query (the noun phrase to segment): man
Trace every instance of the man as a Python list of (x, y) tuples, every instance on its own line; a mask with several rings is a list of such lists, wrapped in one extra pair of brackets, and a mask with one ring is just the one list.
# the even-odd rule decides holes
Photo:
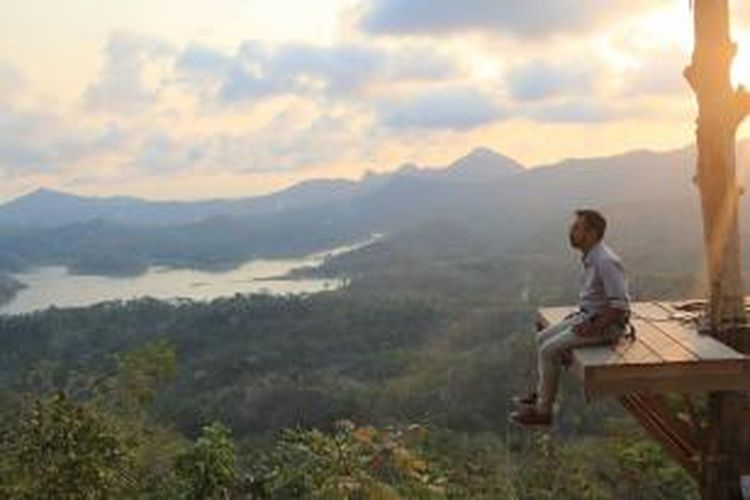
[(538, 357), (538, 389), (527, 396), (513, 398), (519, 409), (510, 415), (511, 421), (524, 426), (551, 426), (553, 409), (558, 387), (561, 364), (572, 348), (588, 345), (616, 342), (626, 330), (630, 307), (630, 302), (623, 267), (618, 256), (602, 241), (606, 230), (606, 219), (596, 210), (577, 210), (575, 219), (570, 228), (569, 236), (571, 246), (581, 251), (584, 270), (583, 284), (579, 297), (579, 310), (558, 324), (549, 326), (537, 335)]

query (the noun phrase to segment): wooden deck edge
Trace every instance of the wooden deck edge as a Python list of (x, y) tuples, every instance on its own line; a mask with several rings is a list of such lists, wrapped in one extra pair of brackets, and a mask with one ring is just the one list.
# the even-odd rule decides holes
[[(653, 363), (601, 364), (591, 364), (585, 365), (586, 375), (597, 377), (626, 377), (630, 375), (658, 376), (670, 376), (708, 374), (738, 375), (750, 371), (750, 358), (746, 359), (711, 360), (689, 361), (677, 361)], [(579, 364), (584, 364), (576, 361)]]
[(588, 399), (598, 399), (604, 397), (630, 394), (637, 391), (646, 394), (682, 393), (701, 393), (717, 391), (731, 391), (750, 392), (750, 373), (744, 371), (742, 375), (702, 375), (689, 380), (682, 378), (667, 378), (663, 379), (647, 378), (638, 378), (632, 377), (624, 380), (584, 381), (584, 393)]

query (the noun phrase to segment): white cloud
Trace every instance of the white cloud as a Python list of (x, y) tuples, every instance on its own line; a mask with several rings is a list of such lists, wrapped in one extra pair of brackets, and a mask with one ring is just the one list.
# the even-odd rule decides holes
[(541, 59), (534, 59), (511, 68), (506, 78), (510, 97), (516, 100), (525, 101), (531, 101), (545, 99), (562, 95), (573, 95), (590, 94), (595, 91), (597, 77), (598, 77), (603, 67), (590, 59), (586, 61), (580, 60), (549, 61)]
[[(514, 147), (514, 136), (529, 150), (535, 130), (565, 130), (570, 125), (592, 124), (600, 131), (626, 119), (655, 120), (644, 112), (646, 104), (663, 115), (663, 102), (674, 103), (684, 57), (674, 57), (655, 33), (662, 17), (653, 15), (649, 30), (635, 30), (621, 46), (612, 33), (627, 33), (638, 24), (640, 9), (674, 0), (583, 0), (465, 0), (374, 0), (360, 2), (364, 15), (344, 20), (322, 40), (276, 37), (242, 41), (242, 30), (227, 38), (204, 36), (199, 29), (177, 38), (158, 28), (144, 29), (124, 23), (132, 31), (114, 33), (100, 52), (103, 62), (97, 74), (93, 47), (86, 81), (75, 85), (78, 108), (62, 109), (71, 96), (31, 95), (43, 87), (26, 85), (23, 73), (0, 66), (0, 171), (7, 176), (28, 176), (32, 172), (58, 173), (72, 179), (136, 179), (171, 180), (196, 175), (301, 175), (305, 169), (345, 168), (377, 161), (399, 163), (406, 150), (434, 157), (453, 148), (482, 144), (501, 148)], [(32, 81), (44, 72), (23, 66)], [(539, 150), (554, 150), (541, 143)], [(370, 164), (374, 169), (392, 166)]]
[(688, 86), (682, 75), (684, 68), (689, 64), (689, 60), (680, 48), (675, 46), (670, 46), (657, 50), (645, 51), (639, 54), (639, 63), (637, 67), (625, 75), (624, 90), (625, 94), (632, 96), (655, 95), (669, 96), (680, 95), (687, 95)]
[(368, 89), (379, 84), (409, 81), (427, 81), (453, 78), (463, 74), (466, 70), (459, 61), (436, 50), (423, 47), (407, 47), (388, 50), (362, 44), (345, 44), (327, 47), (298, 44), (271, 46), (258, 41), (245, 41), (233, 56), (206, 47), (190, 46), (178, 58), (176, 68), (182, 73), (181, 82), (197, 84), (214, 91), (217, 98), (226, 103), (258, 100), (277, 95), (323, 96), (335, 100), (363, 94)]
[(576, 98), (578, 99), (567, 99), (550, 103), (544, 103), (534, 106), (519, 108), (516, 116), (528, 118), (538, 122), (549, 123), (595, 123), (619, 120), (637, 114), (638, 109), (619, 106), (594, 99)]
[(431, 90), (404, 98), (386, 101), (380, 105), (383, 122), (390, 128), (423, 129), (440, 129), (467, 130), (491, 123), (507, 116), (504, 110), (500, 107), (492, 96), (476, 89), (464, 87), (456, 87)]
[(45, 111), (16, 109), (8, 106), (0, 105), (0, 171), (9, 176), (25, 176), (40, 173), (60, 173), (83, 161), (95, 159), (99, 155), (105, 154), (118, 150), (125, 140), (125, 133), (115, 125), (100, 127), (86, 127), (74, 122), (62, 115)]
[(109, 38), (105, 51), (105, 62), (97, 81), (90, 84), (84, 97), (85, 106), (90, 110), (120, 113), (140, 112), (154, 104), (160, 87), (163, 83), (158, 78), (149, 78), (149, 70), (154, 65), (174, 55), (174, 49), (170, 44), (160, 39), (142, 36), (133, 33), (119, 32)]

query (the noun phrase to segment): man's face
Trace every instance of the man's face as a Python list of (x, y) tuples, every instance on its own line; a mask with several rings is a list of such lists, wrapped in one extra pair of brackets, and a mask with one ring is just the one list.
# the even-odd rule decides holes
[(581, 217), (576, 217), (570, 227), (569, 234), (570, 245), (574, 248), (579, 249), (587, 249), (593, 237), (592, 231), (590, 231), (586, 225), (585, 220)]

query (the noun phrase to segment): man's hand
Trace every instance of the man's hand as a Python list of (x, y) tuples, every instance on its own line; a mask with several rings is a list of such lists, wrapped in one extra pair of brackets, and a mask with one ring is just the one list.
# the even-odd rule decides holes
[(573, 327), (573, 332), (580, 337), (595, 337), (606, 331), (610, 326), (619, 321), (621, 321), (627, 317), (627, 311), (613, 308), (606, 308), (593, 319), (591, 320), (585, 321)]
[(578, 324), (573, 327), (573, 331), (575, 335), (586, 338), (598, 336), (600, 330), (590, 321), (585, 321)]

